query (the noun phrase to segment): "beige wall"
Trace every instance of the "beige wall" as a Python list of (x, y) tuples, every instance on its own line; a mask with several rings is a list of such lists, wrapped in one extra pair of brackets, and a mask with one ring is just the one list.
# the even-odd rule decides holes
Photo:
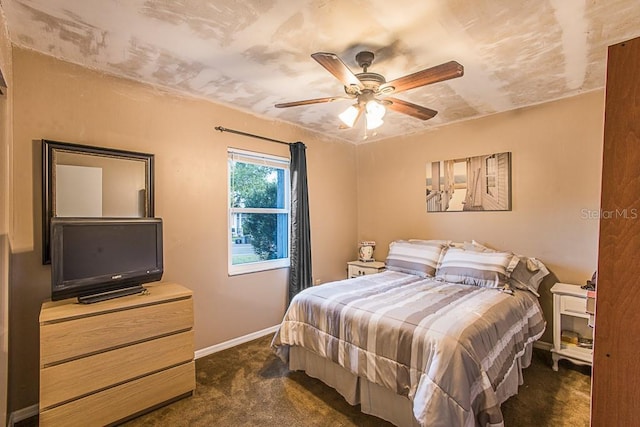
[(232, 277), (227, 276), (226, 150), (228, 146), (288, 157), (287, 146), (215, 131), (217, 125), (287, 141), (303, 141), (307, 146), (314, 279), (325, 281), (346, 278), (345, 265), (356, 250), (356, 192), (355, 147), (347, 143), (327, 140), (296, 127), (263, 119), (206, 101), (169, 94), (163, 91), (101, 74), (25, 50), (14, 48), (15, 92), (14, 110), (15, 122), (14, 134), (15, 232), (11, 265), (11, 369), (16, 373), (11, 382), (12, 410), (28, 407), (38, 401), (38, 316), (40, 304), (50, 296), (50, 268), (41, 264), (41, 191), (40, 138), (151, 153), (155, 153), (155, 213), (164, 220), (165, 280), (178, 282), (194, 290), (196, 350), (277, 325), (285, 310), (287, 269)]
[[(357, 151), (358, 173), (358, 239), (371, 239), (377, 242), (376, 257), (382, 260), (386, 256), (389, 242), (396, 239), (417, 238), (451, 239), (461, 241), (474, 239), (493, 247), (539, 258), (563, 281), (583, 285), (597, 267), (598, 220), (584, 218), (591, 212), (599, 210), (603, 123), (604, 95), (601, 90), (572, 98), (444, 127), (426, 133), (360, 146)], [(506, 151), (512, 152), (512, 212), (466, 212), (426, 213), (425, 198), (425, 170), (427, 162), (467, 157)], [(548, 279), (543, 285), (541, 301), (548, 323), (543, 341), (551, 342), (551, 298), (548, 288), (553, 284)]]
[(11, 49), (3, 10), (0, 7), (0, 69), (9, 89), (3, 89), (4, 95), (0, 96), (0, 422), (5, 426), (7, 418), (8, 389), (9, 325), (9, 254), (10, 250), (9, 237), (10, 199), (11, 195), (10, 180), (10, 159), (12, 136), (12, 66)]

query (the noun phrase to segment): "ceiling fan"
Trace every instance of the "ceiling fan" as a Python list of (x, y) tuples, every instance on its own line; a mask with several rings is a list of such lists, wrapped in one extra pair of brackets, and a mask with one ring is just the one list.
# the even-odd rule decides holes
[(352, 99), (355, 103), (338, 116), (347, 127), (353, 127), (363, 113), (365, 114), (367, 129), (374, 129), (382, 125), (386, 108), (423, 120), (431, 119), (436, 115), (437, 111), (396, 98), (389, 95), (426, 85), (459, 77), (464, 74), (464, 67), (459, 63), (452, 61), (416, 72), (387, 82), (384, 76), (367, 71), (374, 59), (374, 54), (369, 51), (361, 51), (356, 56), (356, 62), (364, 71), (355, 75), (336, 54), (323, 52), (314, 53), (310, 56), (344, 84), (345, 96), (327, 97), (275, 104), (275, 108), (283, 108), (320, 103), (332, 102), (337, 100)]

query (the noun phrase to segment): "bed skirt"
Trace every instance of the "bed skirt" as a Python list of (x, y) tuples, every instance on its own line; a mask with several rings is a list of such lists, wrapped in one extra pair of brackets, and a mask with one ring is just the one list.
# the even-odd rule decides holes
[[(320, 380), (340, 393), (350, 405), (360, 404), (362, 412), (384, 419), (399, 427), (420, 427), (413, 414), (412, 402), (406, 396), (401, 396), (386, 388), (357, 376), (340, 366), (302, 347), (292, 346), (289, 350), (289, 370), (304, 371), (307, 375)], [(517, 359), (515, 364), (496, 391), (497, 396), (501, 404), (513, 395), (517, 394), (518, 386), (523, 383), (522, 370), (530, 365), (533, 345), (529, 344), (521, 357)]]

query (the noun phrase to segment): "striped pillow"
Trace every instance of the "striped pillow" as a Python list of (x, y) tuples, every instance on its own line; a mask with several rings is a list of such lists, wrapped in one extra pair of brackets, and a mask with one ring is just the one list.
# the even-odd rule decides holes
[(503, 287), (507, 282), (511, 273), (514, 269), (519, 261), (518, 257), (511, 253), (499, 252), (482, 252), (453, 248), (449, 248), (443, 256), (441, 263), (437, 270), (436, 278), (453, 283), (460, 283), (485, 287)]
[(434, 277), (445, 246), (438, 242), (416, 241), (411, 242), (400, 240), (391, 243), (389, 247), (389, 252), (385, 262), (385, 266), (387, 270), (396, 271), (417, 275), (421, 277)]

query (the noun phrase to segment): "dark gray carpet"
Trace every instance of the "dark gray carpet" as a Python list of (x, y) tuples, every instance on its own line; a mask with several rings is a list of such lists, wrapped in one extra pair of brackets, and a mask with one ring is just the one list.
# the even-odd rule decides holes
[[(285, 366), (271, 351), (269, 346), (272, 336), (270, 335), (200, 359), (196, 361), (196, 373), (197, 387), (193, 396), (176, 402), (128, 422), (126, 426), (283, 426), (392, 426), (385, 421), (361, 413), (358, 406), (352, 407), (335, 391), (321, 382), (298, 372), (290, 372)], [(524, 371), (524, 384), (518, 393), (502, 405), (506, 427), (544, 426), (567, 427), (589, 426), (590, 372), (589, 367), (579, 367), (561, 360), (559, 373), (552, 371), (550, 352), (535, 349), (531, 366)]]

